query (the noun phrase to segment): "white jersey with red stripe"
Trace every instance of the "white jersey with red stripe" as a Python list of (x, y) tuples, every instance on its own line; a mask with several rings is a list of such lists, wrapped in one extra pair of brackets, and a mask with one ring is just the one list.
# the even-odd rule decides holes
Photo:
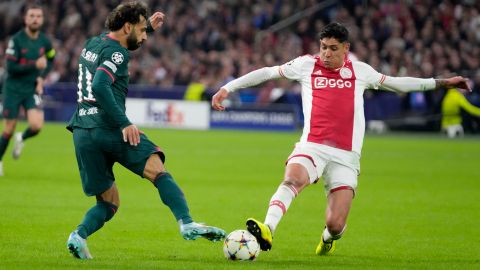
[(279, 67), (279, 74), (286, 78), (298, 81), (302, 87), (302, 97), (304, 120), (303, 133), (299, 143), (311, 142), (361, 154), (365, 129), (364, 106), (363, 93), (366, 88), (377, 88), (386, 77), (367, 64), (359, 61), (351, 61), (347, 59), (342, 67), (334, 70), (330, 70), (324, 67), (319, 56), (306, 55), (297, 58)]
[(360, 61), (351, 61), (346, 58), (341, 68), (330, 70), (324, 67), (319, 56), (304, 55), (280, 66), (260, 68), (227, 83), (221, 88), (231, 93), (239, 89), (254, 86), (271, 79), (277, 79), (283, 77), (300, 82), (302, 86), (302, 93), (303, 111), (305, 120), (303, 134), (299, 143), (314, 143), (325, 146), (329, 149), (339, 149), (348, 153), (355, 153), (360, 155), (363, 143), (365, 124), (363, 105), (363, 94), (365, 89), (375, 89), (380, 88), (396, 92), (404, 93), (414, 91), (424, 91), (436, 89), (436, 81), (432, 78), (427, 79), (408, 77), (394, 77), (386, 76), (376, 71), (369, 65)]

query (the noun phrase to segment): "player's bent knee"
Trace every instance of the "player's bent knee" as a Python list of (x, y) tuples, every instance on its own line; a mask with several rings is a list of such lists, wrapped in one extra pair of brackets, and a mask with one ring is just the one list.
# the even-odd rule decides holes
[(164, 169), (159, 170), (147, 171), (149, 172), (144, 172), (144, 177), (153, 183), (154, 183), (156, 179), (157, 179), (164, 174), (168, 172), (163, 168)]
[(32, 131), (36, 131), (38, 132), (42, 129), (43, 125), (44, 124), (42, 120), (31, 120), (33, 121), (29, 121), (29, 127)]
[(159, 175), (166, 172), (166, 170), (162, 161), (159, 155), (155, 153), (150, 156), (147, 161), (144, 169), (143, 176), (147, 179), (151, 181), (152, 183), (157, 179)]
[(283, 179), (282, 185), (284, 185), (290, 188), (295, 190), (297, 194), (307, 186), (309, 182), (308, 180), (303, 180), (299, 178), (290, 177), (284, 180)]

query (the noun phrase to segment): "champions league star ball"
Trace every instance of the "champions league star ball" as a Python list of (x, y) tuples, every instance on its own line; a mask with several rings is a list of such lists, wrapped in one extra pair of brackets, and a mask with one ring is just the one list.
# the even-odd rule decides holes
[(249, 232), (245, 230), (235, 230), (228, 235), (225, 239), (223, 247), (224, 254), (227, 259), (232, 260), (242, 260), (240, 261), (249, 260), (255, 260), (260, 252), (260, 247), (255, 237)]

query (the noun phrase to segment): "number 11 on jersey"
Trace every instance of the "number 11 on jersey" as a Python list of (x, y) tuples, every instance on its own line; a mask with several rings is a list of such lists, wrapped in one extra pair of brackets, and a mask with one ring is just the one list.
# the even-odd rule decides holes
[(78, 96), (77, 102), (94, 102), (96, 101), (92, 91), (92, 80), (93, 78), (92, 73), (89, 72), (88, 69), (81, 64), (79, 64), (78, 85), (77, 84), (78, 90), (77, 92)]

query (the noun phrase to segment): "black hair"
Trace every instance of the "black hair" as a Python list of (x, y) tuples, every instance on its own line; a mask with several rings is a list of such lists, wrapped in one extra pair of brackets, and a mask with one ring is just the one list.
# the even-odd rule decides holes
[(147, 19), (148, 15), (148, 11), (147, 7), (144, 3), (137, 1), (132, 2), (124, 3), (117, 6), (108, 16), (105, 23), (106, 28), (111, 31), (116, 31), (122, 28), (125, 23), (136, 24), (140, 22), (140, 15), (146, 19)]
[(320, 32), (318, 35), (318, 39), (321, 40), (325, 38), (334, 38), (340, 42), (340, 43), (347, 42), (348, 40), (349, 33), (346, 27), (339, 23), (335, 22), (330, 22), (332, 23), (327, 24)]

